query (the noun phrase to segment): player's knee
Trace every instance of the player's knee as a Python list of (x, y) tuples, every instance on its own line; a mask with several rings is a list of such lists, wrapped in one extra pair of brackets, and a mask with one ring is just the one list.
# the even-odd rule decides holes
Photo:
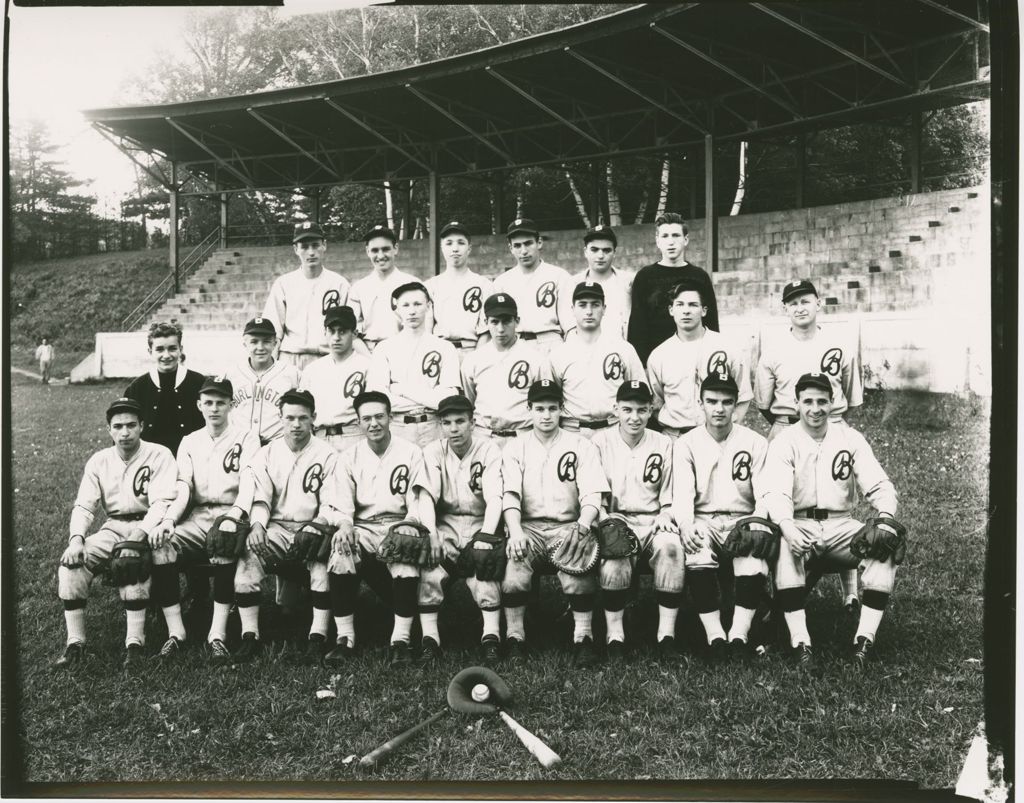
[(151, 553), (152, 559), (154, 566), (172, 564), (176, 562), (178, 558), (177, 550), (172, 546), (167, 544), (157, 549), (153, 549)]
[(148, 601), (150, 597), (151, 584), (151, 580), (149, 579), (141, 583), (130, 584), (119, 588), (119, 594), (122, 600), (126, 602), (133, 601)]
[(468, 578), (466, 583), (470, 590), (472, 596), (478, 607), (483, 610), (499, 608), (502, 602), (502, 595), (500, 582), (492, 581), (480, 581), (473, 578)]
[(632, 566), (629, 558), (615, 558), (602, 561), (600, 567), (600, 585), (602, 589), (609, 591), (623, 590), (629, 588), (632, 577)]
[(733, 573), (737, 578), (758, 575), (767, 575), (768, 567), (766, 561), (749, 556), (738, 556), (733, 558)]
[(651, 562), (653, 566), (654, 561), (670, 563), (682, 563), (684, 552), (679, 541), (679, 536), (664, 531), (660, 531), (654, 535), (651, 546)]
[(355, 575), (357, 572), (357, 566), (355, 561), (351, 555), (346, 555), (336, 552), (332, 552), (327, 563), (328, 573), (336, 575)]
[(421, 611), (426, 607), (434, 607), (442, 605), (444, 595), (442, 583), (448, 575), (444, 568), (440, 566), (436, 566), (429, 569), (421, 570), (418, 586), (418, 604)]
[(864, 571), (862, 577), (863, 584), (866, 589), (872, 589), (887, 593), (891, 592), (895, 584), (896, 568), (892, 561), (880, 561), (868, 559), (864, 563)]
[(92, 575), (83, 567), (68, 568), (63, 566), (58, 566), (58, 597), (63, 600), (83, 600), (87, 597)]
[(599, 586), (598, 580), (596, 576), (591, 574), (581, 576), (571, 575), (560, 571), (556, 573), (563, 591), (567, 595), (595, 594)]
[(391, 576), (396, 579), (400, 578), (418, 580), (419, 576), (419, 568), (411, 564), (395, 563), (389, 563), (388, 570)]
[(510, 561), (507, 565), (505, 576), (501, 585), (503, 595), (511, 593), (525, 592), (529, 591), (532, 583), (533, 573), (532, 569), (528, 563), (524, 561)]

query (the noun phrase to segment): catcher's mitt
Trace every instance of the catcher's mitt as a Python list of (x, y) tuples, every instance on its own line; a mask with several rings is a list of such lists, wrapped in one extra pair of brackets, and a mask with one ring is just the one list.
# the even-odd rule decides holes
[(507, 562), (506, 548), (507, 538), (480, 531), (476, 533), (461, 551), (458, 558), (458, 567), (462, 575), (467, 577), (474, 576), (481, 581), (500, 581), (504, 578)]
[(136, 541), (121, 541), (115, 544), (111, 552), (110, 575), (114, 585), (121, 587), (143, 583), (151, 576), (152, 561), (151, 548), (148, 543)]
[[(473, 666), (462, 670), (450, 682), (447, 692), (447, 701), (452, 710), (458, 713), (473, 715), (489, 714), (497, 712), (498, 706), (507, 707), (511, 705), (513, 697), (512, 691), (506, 682), (492, 670), (485, 667)], [(485, 684), (490, 690), (490, 696), (486, 702), (478, 702), (472, 699), (471, 691), (478, 684)]]
[(854, 536), (850, 545), (850, 552), (859, 559), (870, 558), (885, 562), (891, 556), (898, 566), (905, 558), (907, 528), (891, 517), (876, 517), (869, 520)]
[(600, 555), (600, 550), (598, 540), (594, 533), (593, 529), (584, 535), (578, 524), (572, 524), (567, 530), (566, 534), (553, 540), (547, 550), (549, 560), (558, 570), (571, 575), (580, 576), (591, 572), (597, 565)]
[(429, 565), (431, 548), (428, 529), (415, 520), (406, 519), (392, 525), (382, 541), (378, 553), (378, 558), (387, 563), (400, 563), (421, 566)]
[(635, 533), (622, 516), (618, 514), (611, 514), (597, 524), (596, 527), (601, 559), (608, 559), (625, 558), (637, 554), (640, 546), (639, 541)]
[(781, 535), (781, 530), (772, 522), (762, 517), (748, 516), (737, 521), (724, 542), (724, 550), (734, 557), (749, 556), (771, 562), (778, 558)]
[(209, 557), (237, 560), (243, 553), (250, 528), (250, 524), (247, 515), (238, 518), (225, 514), (216, 518), (206, 536), (206, 549)]
[(315, 521), (304, 522), (295, 532), (292, 541), (286, 554), (287, 560), (304, 564), (310, 562), (326, 562), (330, 553), (334, 528), (327, 524)]

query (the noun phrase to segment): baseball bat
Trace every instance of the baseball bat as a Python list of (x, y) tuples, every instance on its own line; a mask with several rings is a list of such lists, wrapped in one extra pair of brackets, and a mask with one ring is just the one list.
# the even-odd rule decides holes
[(499, 708), (498, 712), (505, 723), (516, 735), (521, 742), (544, 768), (550, 768), (561, 762), (560, 756), (544, 743), (541, 739), (521, 725), (503, 710)]
[(361, 767), (368, 768), (385, 759), (393, 752), (423, 730), (437, 721), (448, 712), (447, 708), (439, 711), (420, 723), (406, 730), (378, 747), (360, 759), (359, 763)]

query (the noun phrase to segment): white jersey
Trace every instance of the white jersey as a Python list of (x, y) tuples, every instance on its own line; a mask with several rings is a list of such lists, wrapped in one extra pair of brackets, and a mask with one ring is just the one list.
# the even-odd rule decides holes
[(186, 435), (180, 443), (177, 454), (177, 480), (186, 484), (191, 492), (191, 503), (195, 505), (233, 505), (238, 497), (240, 476), (243, 470), (248, 469), (261, 446), (258, 435), (243, 424), (230, 424), (215, 440), (206, 427)]
[(307, 278), (301, 268), (275, 278), (263, 311), (263, 317), (273, 321), (279, 333), (281, 350), (287, 352), (312, 352), (326, 350), (323, 317), (328, 309), (347, 304), (350, 290), (350, 283), (343, 275), (324, 268), (316, 278)]
[(417, 277), (395, 268), (383, 279), (375, 269), (354, 283), (349, 294), (349, 304), (355, 313), (359, 333), (368, 341), (377, 342), (398, 333), (399, 329), (398, 319), (391, 305), (391, 295), (396, 288), (408, 282), (420, 281)]
[(438, 516), (451, 515), (461, 515), (483, 517), (488, 505), (501, 506), (503, 490), (501, 471), (502, 449), (493, 440), (477, 438), (473, 440), (467, 453), (461, 458), (451, 449), (448, 438), (432, 442), (425, 447), (423, 451), (427, 490), (433, 498)]
[(574, 325), (574, 319), (570, 318), (568, 323), (560, 321), (558, 298), (569, 278), (569, 273), (562, 268), (542, 261), (528, 274), (518, 265), (495, 277), (493, 281), (493, 292), (509, 294), (516, 302), (520, 321), (517, 331), (537, 334), (545, 332), (555, 332), (561, 335), (565, 326)]
[(604, 332), (595, 343), (585, 343), (576, 330), (568, 333), (564, 342), (553, 347), (549, 354), (553, 378), (563, 386), (565, 412), (568, 416), (587, 421), (607, 420), (613, 417), (617, 391), (625, 380), (646, 380), (644, 369), (634, 348), (620, 336), (617, 330)]
[(365, 438), (346, 454), (339, 466), (336, 482), (339, 514), (343, 520), (356, 523), (377, 518), (403, 518), (416, 512), (415, 495), (418, 488), (427, 488), (422, 451), (416, 445), (392, 435), (388, 448), (381, 456), (375, 455)]
[(636, 446), (630, 447), (622, 437), (618, 425), (597, 432), (591, 442), (598, 452), (603, 470), (611, 490), (610, 513), (641, 514), (656, 514), (673, 503), (673, 442), (668, 436), (648, 429), (644, 430)]
[(706, 426), (701, 426), (681, 436), (674, 445), (674, 501), (676, 520), (681, 524), (694, 522), (694, 514), (734, 513), (764, 515), (761, 499), (764, 492), (764, 469), (768, 442), (765, 437), (742, 425), (733, 424), (730, 434), (724, 441), (718, 442), (709, 433)]
[(772, 519), (777, 522), (792, 518), (794, 510), (817, 508), (839, 513), (849, 513), (856, 502), (858, 489), (879, 512), (895, 516), (897, 503), (896, 491), (863, 435), (852, 428), (844, 425), (829, 425), (821, 443), (811, 437), (801, 423), (782, 430), (769, 446), (766, 462), (766, 488), (765, 501)]
[(704, 425), (704, 415), (699, 405), (700, 385), (709, 373), (726, 370), (736, 382), (739, 391), (737, 405), (751, 400), (752, 394), (747, 364), (746, 349), (720, 333), (705, 329), (703, 337), (693, 341), (683, 341), (675, 334), (653, 350), (648, 358), (647, 372), (660, 424), (676, 428), (694, 427)]
[(172, 454), (165, 446), (141, 440), (138, 450), (128, 461), (123, 460), (114, 446), (98, 451), (89, 458), (85, 466), (71, 516), (71, 534), (84, 535), (101, 507), (110, 518), (138, 518), (140, 527), (149, 532), (161, 521), (169, 505), (176, 497), (177, 468)]
[(313, 395), (316, 408), (315, 427), (339, 425), (355, 427), (358, 418), (352, 405), (353, 400), (367, 388), (367, 381), (370, 368), (370, 360), (366, 355), (353, 351), (343, 361), (337, 362), (332, 354), (319, 358), (304, 368), (301, 374), (299, 386)]
[(529, 385), (538, 380), (552, 378), (549, 358), (528, 342), (518, 339), (511, 348), (500, 353), (492, 342), (485, 343), (466, 356), (461, 368), (462, 386), (467, 397), (474, 401), (476, 413), (487, 418), (492, 429), (524, 428), (530, 419), (527, 403)]
[(795, 386), (800, 376), (807, 373), (819, 372), (828, 376), (833, 389), (833, 417), (838, 417), (852, 407), (860, 406), (863, 402), (863, 391), (857, 335), (852, 327), (839, 324), (818, 325), (817, 335), (808, 340), (796, 340), (790, 329), (780, 330), (771, 329), (761, 333), (759, 358), (755, 376), (754, 396), (757, 407), (775, 414), (793, 416), (797, 414)]
[(610, 491), (597, 451), (591, 442), (576, 433), (558, 430), (554, 439), (544, 445), (533, 432), (510, 440), (503, 451), (502, 476), (504, 487), (503, 509), (519, 509), (524, 521), (544, 519), (556, 522), (568, 522), (578, 518), (581, 508), (587, 505), (600, 509), (602, 496)]
[(271, 521), (297, 523), (309, 521), (320, 515), (334, 525), (338, 516), (330, 508), (337, 508), (334, 497), (337, 454), (330, 445), (314, 436), (300, 452), (293, 452), (284, 439), (277, 439), (259, 450), (251, 463), (255, 484), (255, 501), (264, 503), (269, 509)]
[(237, 423), (243, 422), (258, 435), (263, 445), (278, 437), (283, 432), (278, 402), (283, 393), (299, 386), (299, 370), (294, 366), (277, 361), (261, 373), (257, 374), (246, 359), (227, 370), (224, 375), (232, 384), (233, 390), (231, 420)]
[(436, 410), (440, 400), (457, 393), (461, 384), (458, 352), (451, 343), (435, 335), (427, 333), (415, 334), (410, 331), (402, 331), (378, 344), (371, 357), (368, 378), (368, 388), (386, 393), (390, 399), (393, 412), (406, 413), (416, 410)]
[(632, 284), (635, 273), (613, 268), (603, 278), (588, 268), (571, 276), (559, 294), (559, 317), (567, 333), (576, 327), (572, 298), (576, 285), (585, 282), (595, 282), (601, 285), (605, 296), (605, 312), (602, 322), (602, 331), (618, 333), (625, 340), (627, 336), (632, 299)]
[(476, 341), (479, 335), (486, 331), (486, 324), (483, 314), (483, 303), (492, 293), (492, 281), (471, 271), (458, 274), (450, 270), (446, 270), (440, 274), (429, 279), (425, 283), (433, 303), (434, 326), (433, 334), (446, 339)]

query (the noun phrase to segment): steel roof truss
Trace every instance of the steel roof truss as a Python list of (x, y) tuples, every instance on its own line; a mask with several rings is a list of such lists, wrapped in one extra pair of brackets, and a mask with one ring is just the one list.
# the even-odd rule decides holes
[(935, 0), (919, 0), (917, 1), (937, 10), (976, 28), (987, 33), (991, 32), (988, 24), (956, 11)]
[(925, 79), (919, 83), (919, 88), (930, 89), (932, 83), (935, 79), (948, 65), (963, 48), (966, 44), (974, 38), (972, 34), (965, 34), (957, 45), (935, 70)]
[(340, 180), (338, 173), (330, 166), (326, 164), (310, 152), (282, 130), (278, 128), (266, 118), (258, 112), (251, 108), (247, 108), (246, 112), (263, 124), (267, 128), (293, 147), (306, 157), (331, 175)]
[(491, 150), (500, 156), (508, 166), (512, 166), (515, 160), (511, 156), (491, 142), (477, 131), (472, 128), (442, 106), (429, 98), (419, 90), (410, 84), (406, 84), (405, 89), (424, 103), (429, 106)]
[(170, 126), (179, 132), (209, 155), (219, 164), (242, 181), (247, 185), (252, 185), (255, 183), (251, 177), (247, 176), (231, 165), (221, 156), (214, 151), (180, 124), (175, 121), (170, 117), (166, 117), (165, 120)]
[(356, 115), (329, 98), (325, 98), (324, 102), (382, 142), (400, 153), (409, 160), (430, 172), (431, 168), (427, 163), (414, 156), (402, 147), (371, 126)]
[(131, 149), (119, 142), (99, 124), (94, 122), (92, 127), (119, 150), (127, 156), (135, 164), (163, 187), (169, 190), (173, 189), (170, 181), (155, 162), (152, 169), (134, 156)]

